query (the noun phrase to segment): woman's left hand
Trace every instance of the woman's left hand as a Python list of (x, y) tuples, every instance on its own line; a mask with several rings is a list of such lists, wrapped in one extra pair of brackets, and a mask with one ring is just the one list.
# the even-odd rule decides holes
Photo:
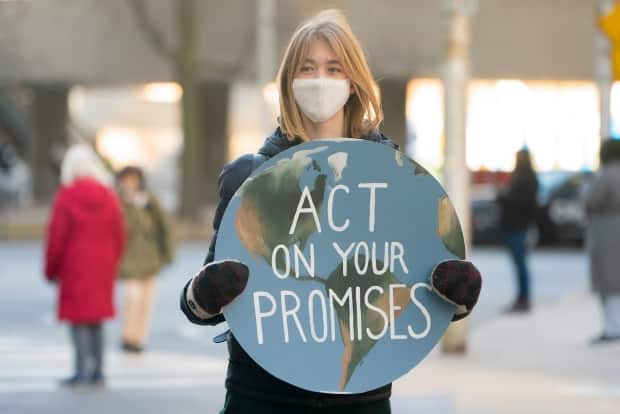
[(477, 302), (480, 293), (482, 282), (481, 276), (478, 270), (471, 262), (462, 260), (448, 260), (440, 263), (433, 269), (430, 280), (433, 291), (446, 301), (457, 307), (452, 321), (456, 321), (464, 318), (469, 315)]

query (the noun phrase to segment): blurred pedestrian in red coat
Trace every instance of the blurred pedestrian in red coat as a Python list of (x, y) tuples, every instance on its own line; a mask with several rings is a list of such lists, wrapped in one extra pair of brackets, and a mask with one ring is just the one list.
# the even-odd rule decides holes
[(92, 150), (80, 145), (68, 150), (61, 167), (61, 186), (56, 196), (47, 234), (45, 273), (47, 279), (58, 285), (58, 319), (70, 323), (71, 335), (75, 353), (75, 374), (61, 383), (66, 386), (89, 385), (102, 385), (104, 380), (103, 373), (103, 348), (102, 321), (114, 317), (114, 285), (125, 242), (122, 214), (118, 199), (110, 187), (110, 178)]

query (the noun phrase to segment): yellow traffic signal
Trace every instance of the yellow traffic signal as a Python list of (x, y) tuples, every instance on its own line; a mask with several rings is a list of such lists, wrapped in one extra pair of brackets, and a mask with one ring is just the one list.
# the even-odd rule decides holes
[(613, 76), (614, 80), (620, 80), (620, 4), (616, 3), (612, 10), (607, 14), (599, 18), (599, 26), (602, 32), (609, 38), (611, 45), (611, 59)]

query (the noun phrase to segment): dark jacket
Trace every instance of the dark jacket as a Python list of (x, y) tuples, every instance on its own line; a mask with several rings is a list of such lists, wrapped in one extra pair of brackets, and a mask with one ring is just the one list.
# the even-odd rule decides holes
[[(245, 352), (232, 334), (228, 333), (227, 337), (228, 349), (230, 354), (226, 382), (226, 387), (240, 394), (255, 398), (284, 403), (318, 407), (361, 403), (389, 399), (391, 392), (391, 384), (362, 394), (337, 395), (312, 392), (291, 385), (271, 375), (261, 367)], [(214, 257), (218, 230), (226, 208), (230, 200), (236, 191), (241, 185), (262, 162), (295, 145), (302, 143), (301, 139), (291, 142), (278, 128), (273, 135), (267, 138), (264, 144), (256, 154), (245, 155), (226, 165), (220, 175), (218, 183), (219, 187), (220, 200), (215, 215), (213, 224), (215, 233), (210, 244), (205, 263), (213, 261)], [(213, 318), (205, 320), (196, 317), (191, 311), (185, 299), (189, 281), (181, 296), (181, 309), (191, 322), (204, 325), (216, 325), (224, 320), (223, 315), (218, 315)], [(369, 134), (365, 139), (385, 144), (397, 149), (397, 145), (378, 131)]]
[(513, 172), (510, 183), (506, 191), (499, 195), (498, 200), (500, 207), (500, 224), (503, 231), (526, 231), (535, 218), (537, 206), (537, 198), (538, 184), (535, 172), (532, 169), (517, 169)]

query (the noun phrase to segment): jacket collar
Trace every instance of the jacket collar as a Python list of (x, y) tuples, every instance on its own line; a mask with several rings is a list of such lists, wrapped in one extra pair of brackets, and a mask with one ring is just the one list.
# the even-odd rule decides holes
[[(289, 140), (286, 135), (282, 133), (282, 132), (279, 126), (270, 137), (266, 139), (263, 145), (259, 150), (258, 153), (268, 157), (272, 157), (283, 151), (284, 151), (296, 145), (303, 143), (303, 141), (298, 137), (293, 140)], [(362, 138), (367, 140), (385, 144), (395, 149), (399, 148), (392, 140), (381, 133), (378, 128), (371, 131), (367, 136)]]

